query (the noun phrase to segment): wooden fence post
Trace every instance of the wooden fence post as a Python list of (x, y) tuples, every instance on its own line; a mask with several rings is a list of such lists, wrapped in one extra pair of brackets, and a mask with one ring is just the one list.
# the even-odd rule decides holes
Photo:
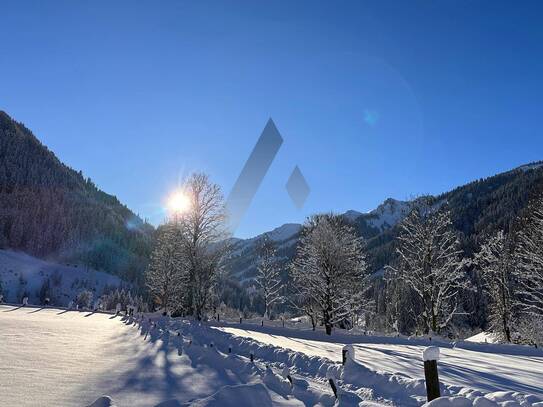
[(423, 356), (425, 376), (427, 394), (427, 398), (428, 402), (440, 397), (440, 389), (437, 365), (437, 361), (439, 360), (439, 347), (427, 347), (423, 352)]
[(183, 339), (180, 332), (178, 330), (177, 335), (177, 342), (178, 352), (178, 356), (181, 356), (182, 354), (183, 343)]
[(337, 388), (335, 384), (333, 379), (331, 378), (329, 378), (329, 383), (331, 387), (333, 392), (336, 399), (338, 398), (337, 392)]
[(351, 345), (345, 345), (342, 349), (342, 364), (345, 365), (348, 359), (353, 360), (355, 359), (355, 351), (353, 346)]
[(293, 386), (293, 380), (291, 375), (290, 374), (290, 368), (289, 370), (288, 366), (285, 366), (282, 371), (282, 374), (283, 378), (287, 379), (290, 383), (291, 389)]

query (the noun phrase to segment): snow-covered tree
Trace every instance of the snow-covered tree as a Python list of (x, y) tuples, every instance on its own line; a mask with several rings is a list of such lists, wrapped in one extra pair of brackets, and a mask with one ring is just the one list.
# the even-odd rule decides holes
[(39, 304), (45, 304), (46, 300), (46, 299), (51, 297), (51, 287), (50, 278), (45, 278), (38, 293)]
[(397, 279), (408, 287), (421, 304), (422, 312), (419, 317), (419, 324), (424, 333), (439, 332), (446, 327), (457, 313), (458, 307), (457, 297), (460, 289), (465, 287), (465, 278), (464, 265), (458, 239), (452, 228), (452, 224), (449, 211), (443, 209), (434, 211), (426, 205), (418, 205), (404, 221), (401, 226), (401, 232), (398, 238), (399, 246), (397, 250), (398, 258), (397, 264), (386, 267), (390, 278)]
[(386, 285), (382, 293), (383, 297), (380, 305), (384, 310), (384, 328), (390, 332), (407, 334), (411, 332), (416, 325), (422, 311), (420, 303), (412, 294), (411, 289), (405, 285), (402, 281), (395, 279), (392, 272), (392, 278), (386, 273), (384, 281)]
[(505, 235), (503, 231), (499, 231), (496, 235), (488, 239), (483, 245), (479, 253), (475, 255), (474, 263), (481, 271), (485, 289), (490, 299), (489, 306), (490, 313), (489, 318), (492, 331), (500, 335), (501, 339), (511, 342), (511, 331), (516, 303), (515, 286), (516, 274), (514, 255), (510, 239)]
[(84, 290), (80, 292), (79, 293), (76, 298), (76, 303), (79, 307), (80, 308), (87, 309), (91, 307), (92, 299), (93, 299), (93, 295), (92, 291), (88, 290)]
[(296, 256), (291, 265), (291, 277), (300, 298), (302, 308), (318, 310), (320, 319), (325, 327), (326, 333), (330, 335), (334, 325), (345, 322), (358, 308), (361, 295), (365, 290), (364, 286), (367, 267), (361, 238), (357, 236), (353, 228), (346, 223), (343, 217), (332, 214), (320, 214), (309, 217), (303, 226)]
[(283, 302), (283, 284), (280, 273), (280, 264), (277, 257), (275, 244), (266, 233), (259, 242), (257, 250), (258, 258), (256, 279), (256, 283), (264, 302), (264, 316), (269, 319), (271, 311), (275, 305)]
[(516, 257), (518, 261), (519, 273), (518, 293), (521, 311), (525, 317), (535, 320), (543, 320), (543, 197), (539, 197), (528, 206), (528, 215), (523, 220), (521, 229), (518, 233), (516, 251)]
[(535, 344), (539, 346), (543, 346), (543, 316), (532, 316), (522, 315), (520, 319), (516, 323), (516, 330), (520, 336), (521, 342)]
[(225, 239), (227, 235), (226, 230), (226, 210), (223, 196), (220, 188), (217, 184), (213, 184), (205, 174), (198, 173), (192, 175), (184, 184), (182, 189), (189, 202), (188, 209), (177, 215), (175, 221), (181, 233), (183, 255), (188, 266), (189, 288), (188, 306), (197, 319), (203, 318), (206, 311), (212, 304), (214, 290), (217, 275), (227, 248)]
[[(175, 311), (180, 309), (183, 304), (183, 300), (186, 295), (188, 276), (188, 266), (182, 250), (181, 241), (181, 233), (178, 227), (174, 223), (170, 222), (159, 227), (157, 231), (155, 246), (153, 252), (151, 253), (149, 265), (146, 274), (146, 283), (155, 299), (166, 311)], [(121, 302), (119, 297), (116, 302)]]

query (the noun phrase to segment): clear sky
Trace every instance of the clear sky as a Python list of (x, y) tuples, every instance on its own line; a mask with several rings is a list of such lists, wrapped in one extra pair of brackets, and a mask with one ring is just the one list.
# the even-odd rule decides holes
[[(102, 189), (115, 195), (141, 216), (156, 224), (165, 218), (162, 209), (166, 195), (191, 171), (205, 171), (228, 193), (270, 116), (285, 139), (237, 234), (242, 237), (252, 236), (287, 222), (301, 222), (308, 214), (319, 211), (371, 210), (388, 197), (403, 199), (422, 193), (439, 193), (461, 184), (543, 158), (543, 1), (458, 1), (248, 1), (44, 1), (2, 1), (0, 12), (0, 108), (28, 126), (61, 160), (90, 177)], [(312, 189), (304, 207), (299, 211), (288, 197), (284, 184), (297, 164)]]

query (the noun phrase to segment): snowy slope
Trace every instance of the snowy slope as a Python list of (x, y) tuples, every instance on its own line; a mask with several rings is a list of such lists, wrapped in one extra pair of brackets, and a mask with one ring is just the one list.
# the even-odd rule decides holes
[[(373, 371), (379, 371), (391, 374), (399, 373), (415, 379), (424, 377), (421, 355), (423, 350), (434, 342), (390, 337), (335, 335), (327, 338), (321, 333), (307, 332), (275, 327), (250, 327), (244, 324), (241, 329), (234, 325), (215, 327), (221, 331), (302, 353), (311, 356), (327, 358), (338, 363), (341, 359), (342, 349), (345, 344), (353, 344), (356, 351), (356, 361)], [(455, 347), (447, 343), (440, 343), (442, 356), (439, 371), (441, 381), (447, 385), (470, 388), (486, 393), (505, 390), (535, 395), (543, 400), (543, 351), (519, 346), (480, 345), (460, 344)]]
[(0, 279), (2, 283), (4, 302), (20, 303), (22, 297), (25, 292), (29, 295), (30, 304), (38, 304), (39, 292), (44, 282), (49, 278), (51, 290), (51, 303), (58, 305), (65, 306), (82, 290), (89, 289), (97, 295), (101, 295), (106, 286), (119, 286), (124, 282), (116, 276), (75, 265), (63, 265), (42, 260), (23, 253), (6, 250), (0, 250)]

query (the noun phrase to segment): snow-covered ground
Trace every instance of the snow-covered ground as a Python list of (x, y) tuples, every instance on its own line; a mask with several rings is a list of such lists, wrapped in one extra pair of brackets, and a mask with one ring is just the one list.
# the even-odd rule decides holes
[[(348, 343), (354, 345), (357, 361), (371, 370), (389, 373), (401, 373), (413, 378), (424, 378), (422, 355), (423, 350), (433, 342), (428, 341), (397, 338), (359, 335), (355, 336), (337, 335), (327, 339), (322, 334), (275, 327), (252, 327), (244, 324), (242, 329), (234, 325), (215, 327), (222, 331), (309, 355), (328, 358), (334, 361), (341, 361), (343, 346)], [(455, 347), (451, 344), (441, 343), (441, 359), (439, 363), (440, 380), (447, 385), (472, 388), (487, 393), (504, 390), (536, 395), (543, 399), (543, 352), (530, 348), (519, 346), (503, 346), (488, 344), (478, 344), (460, 343)]]
[[(168, 320), (156, 315), (135, 319), (108, 314), (0, 305), (0, 406), (86, 406), (106, 394), (112, 398), (102, 398), (92, 407), (119, 406), (184, 406), (259, 407), (276, 406), (419, 406), (425, 403), (425, 388), (423, 379), (421, 353), (429, 343), (417, 339), (335, 334), (332, 341), (320, 333), (274, 327), (265, 327), (220, 325), (212, 326), (181, 320)], [(535, 349), (463, 342), (456, 347), (434, 339), (430, 344), (441, 345), (442, 358), (439, 362), (443, 395), (450, 397), (432, 402), (431, 406), (513, 407), (542, 406), (543, 353)], [(345, 343), (352, 344), (356, 358), (343, 366), (338, 362)], [(338, 389), (338, 400), (334, 396), (328, 378), (333, 379)]]
[[(145, 336), (144, 328), (109, 314), (69, 311), (52, 308), (23, 308), (0, 304), (0, 406), (13, 407), (60, 406), (64, 407), (89, 405), (104, 395), (110, 396), (116, 406), (154, 406), (161, 403), (168, 407), (186, 405), (211, 406), (299, 406), (303, 405), (295, 396), (281, 393), (287, 382), (271, 372), (267, 372), (264, 365), (250, 363), (247, 357), (221, 355), (196, 343), (186, 347), (180, 357), (176, 348), (175, 339), (156, 330)], [(108, 406), (104, 398), (97, 406)]]

